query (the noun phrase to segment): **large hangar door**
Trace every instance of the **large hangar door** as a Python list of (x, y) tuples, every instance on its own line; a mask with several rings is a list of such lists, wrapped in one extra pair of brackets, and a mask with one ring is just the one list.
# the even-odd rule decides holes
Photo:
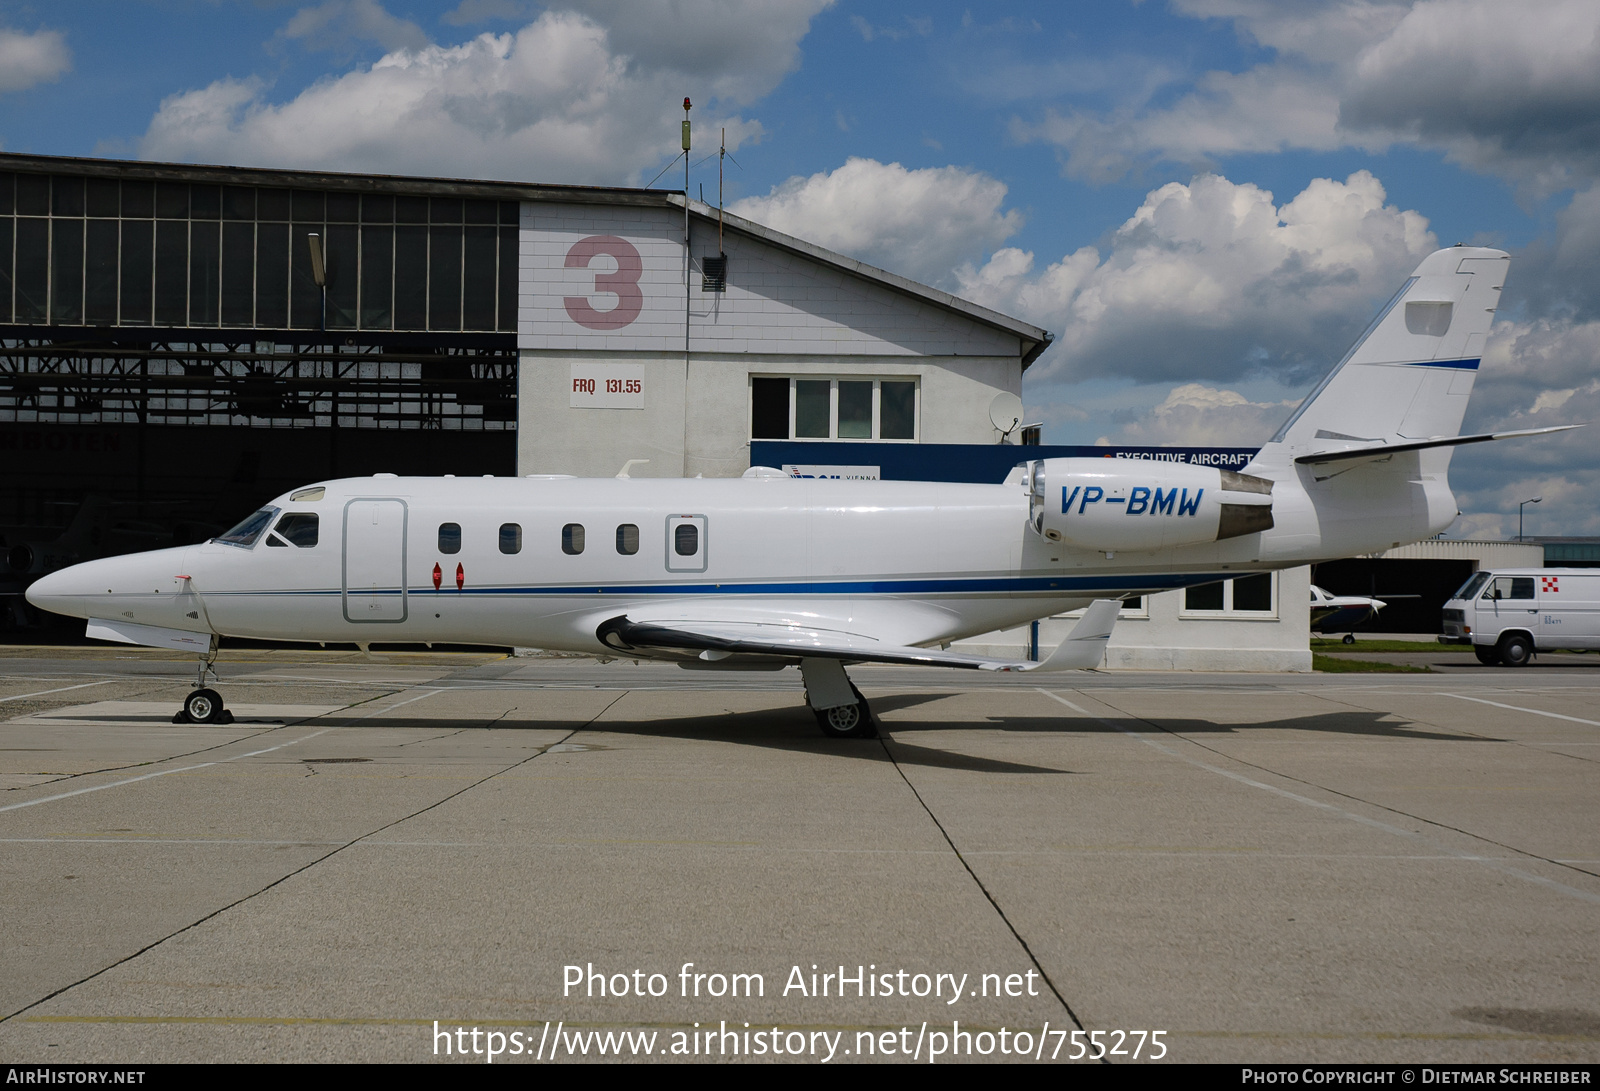
[(344, 617), (351, 622), (400, 622), (406, 620), (408, 608), (404, 567), (407, 505), (400, 499), (360, 499), (350, 501), (345, 508), (343, 558), (343, 587)]

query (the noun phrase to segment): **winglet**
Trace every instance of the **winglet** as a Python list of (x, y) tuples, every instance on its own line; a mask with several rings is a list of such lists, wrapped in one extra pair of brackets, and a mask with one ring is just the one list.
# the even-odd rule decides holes
[(1070, 633), (1044, 661), (1020, 668), (1026, 670), (1059, 671), (1099, 667), (1122, 605), (1121, 600), (1095, 600)]

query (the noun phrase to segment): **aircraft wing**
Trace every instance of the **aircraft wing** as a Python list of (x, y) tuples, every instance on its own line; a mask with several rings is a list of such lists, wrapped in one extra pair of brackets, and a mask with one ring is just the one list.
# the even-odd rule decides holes
[(1121, 606), (1120, 600), (1096, 600), (1058, 648), (1042, 663), (966, 655), (935, 649), (890, 645), (864, 634), (783, 624), (729, 621), (631, 621), (625, 614), (601, 624), (597, 634), (603, 643), (619, 652), (664, 650), (700, 652), (700, 658), (712, 662), (734, 655), (776, 656), (791, 659), (819, 658), (845, 661), (925, 665), (1003, 671), (1083, 669), (1098, 666)]

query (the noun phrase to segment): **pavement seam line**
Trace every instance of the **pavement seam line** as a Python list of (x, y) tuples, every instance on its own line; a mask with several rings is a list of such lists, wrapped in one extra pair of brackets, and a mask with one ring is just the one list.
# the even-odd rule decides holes
[[(274, 746), (184, 767), (162, 770), (105, 784), (90, 786), (31, 800), (0, 806), (0, 813), (16, 810), (178, 773), (189, 772), (273, 752), (349, 726), (353, 723), (445, 691), (441, 689), (433, 689), (428, 693), (373, 711), (342, 724), (332, 726)], [(264, 736), (312, 721), (319, 717), (309, 717), (290, 724), (284, 724), (188, 753), (202, 753)], [(87, 776), (114, 770), (101, 770), (72, 776)], [(337, 711), (345, 711), (366, 702), (360, 702)], [(185, 754), (174, 757), (190, 756)]]
[[(1327, 811), (1392, 834), (1431, 843), (1454, 858), (1478, 864), (1500, 872), (1594, 904), (1600, 904), (1600, 896), (1512, 866), (1498, 863), (1491, 858), (1454, 849), (1416, 831), (1410, 831), (1386, 822), (1360, 815), (1341, 807), (1315, 800), (1187, 756), (1171, 747), (1091, 713), (1056, 693), (1040, 687), (1039, 692), (1089, 718), (1171, 757), (1232, 780), (1311, 807)], [(1152, 724), (1154, 728), (1214, 753), (1202, 744), (1171, 732)], [(1341, 795), (1333, 790), (1310, 785), (1331, 794)], [(1463, 831), (1456, 831), (1478, 840), (1487, 840)], [(1289, 780), (1295, 779), (1267, 770), (1262, 770)], [(1590, 874), (1581, 869), (1571, 868), (1585, 875)], [(1542, 856), (1533, 858), (1543, 860)], [(1380, 805), (1366, 804), (1375, 807)]]
[(1589, 726), (1600, 727), (1600, 721), (1587, 719), (1546, 711), (1505, 704), (1481, 698), (1440, 691), (1439, 695), (1456, 699), (1484, 704), (1507, 710), (1517, 711), (1533, 715), (1573, 722)]
[(106, 680), (86, 683), (54, 689), (16, 695), (0, 698), (0, 703), (8, 702), (27, 698), (74, 690), (113, 683), (115, 679)]
[(888, 745), (892, 738), (880, 730), (878, 741), (896, 771), (940, 833), (963, 868), (969, 875), (1037, 970), (1078, 1030), (1086, 1030), (1084, 1025), (1006, 913), (956, 845), (950, 835), (894, 756)]
[[(1425, 723), (1440, 730), (1452, 731), (1488, 742), (1527, 748), (1543, 754), (1592, 763), (1597, 760), (1557, 750), (1546, 749), (1545, 746), (1563, 744), (1549, 744), (1541, 745), (1521, 740), (1505, 739), (1468, 730), (1464, 728), (1416, 720), (1413, 716), (1413, 722)], [(1600, 726), (1600, 722), (1584, 720), (1552, 713), (1548, 714), (1533, 710), (1504, 705), (1478, 698), (1467, 697), (1440, 691), (1435, 696), (1443, 696), (1493, 705), (1503, 708), (1566, 719), (1594, 726)], [(1310, 690), (1306, 689), (1287, 691), (1342, 706), (1369, 712), (1374, 710), (1352, 702)]]
[[(254, 739), (319, 719), (324, 716), (342, 713), (405, 690), (401, 689), (388, 691), (326, 712), (285, 723), (281, 723), (211, 745), (167, 756), (158, 761), (170, 761), (205, 753)], [(113, 766), (56, 777), (44, 783), (54, 784), (65, 782), (82, 777), (107, 774), (155, 763), (150, 761), (121, 766)], [(30, 806), (35, 804), (116, 785), (111, 784), (15, 804), (0, 807), (0, 812)], [(165, 772), (188, 771), (209, 766), (220, 762), (209, 762), (191, 767), (187, 770), (169, 770)], [(164, 773), (155, 773), (117, 783), (131, 783)], [(4, 789), (8, 791), (20, 791), (29, 785)], [(139, 691), (136, 696), (146, 691)], [(224, 761), (233, 759), (218, 759)]]
[[(552, 747), (563, 743), (592, 723), (623, 698), (625, 692), (620, 694), (596, 715), (555, 742), (522, 759), (429, 804), (338, 845), (326, 853), (283, 875), (257, 890), (220, 907), (123, 957), (12, 1012), (0, 1017), (0, 1024), (15, 1018), (70, 990), (86, 983), (197, 927), (301, 874), (341, 852), (386, 830), (438, 807), (504, 773), (514, 770), (546, 753)], [(409, 700), (388, 708), (396, 708), (413, 702)], [(431, 693), (411, 700), (419, 700)]]
[[(1475, 840), (1501, 848), (1520, 857), (1536, 860), (1600, 879), (1600, 872), (1591, 871), (1571, 862), (1543, 856), (1468, 830), (1406, 811), (1399, 808), (1371, 801), (1358, 796), (1270, 769), (1263, 766), (1222, 752), (1198, 740), (1168, 732), (1191, 743), (1227, 759), (1293, 782), (1307, 785), (1340, 797), (1441, 829), (1447, 830)], [(1441, 725), (1436, 725), (1442, 730), (1454, 730), (1488, 742), (1525, 748), (1539, 754), (1567, 758), (1593, 764), (1596, 760), (1550, 750), (1512, 740), (1500, 739), (1461, 729), (1454, 729)], [(1300, 691), (1306, 696), (1362, 711), (1375, 711), (1362, 706), (1305, 691)], [(1497, 703), (1474, 698), (1461, 698), (1493, 705)], [(1454, 694), (1438, 694), (1444, 696), (1459, 696)], [(1514, 706), (1497, 706), (1510, 709)], [(1537, 710), (1516, 709), (1533, 712)], [(1578, 721), (1586, 724), (1593, 721)], [(1573, 717), (1559, 717), (1569, 719)]]

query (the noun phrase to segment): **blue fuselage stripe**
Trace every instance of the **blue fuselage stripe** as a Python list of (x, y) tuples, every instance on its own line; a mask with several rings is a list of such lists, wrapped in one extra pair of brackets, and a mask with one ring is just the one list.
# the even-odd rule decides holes
[[(1022, 593), (1075, 594), (1154, 592), (1224, 580), (1252, 573), (1246, 570), (1226, 572), (1113, 576), (910, 579), (729, 583), (668, 583), (605, 585), (494, 585), (479, 587), (433, 589), (427, 586), (406, 589), (409, 595), (526, 595), (549, 596), (584, 595), (651, 596), (659, 595), (788, 596), (806, 597), (863, 595), (1014, 594)], [(392, 587), (306, 590), (244, 590), (207, 592), (207, 597), (219, 595), (396, 595), (401, 589)]]

